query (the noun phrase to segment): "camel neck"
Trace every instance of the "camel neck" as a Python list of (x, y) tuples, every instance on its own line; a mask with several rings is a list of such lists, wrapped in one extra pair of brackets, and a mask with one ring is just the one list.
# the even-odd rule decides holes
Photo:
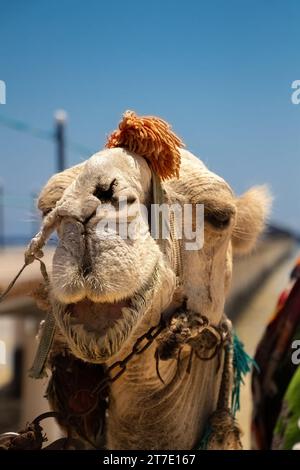
[(128, 364), (127, 370), (116, 382), (112, 384), (107, 423), (107, 446), (111, 449), (184, 449), (193, 448), (198, 440), (208, 416), (215, 409), (220, 382), (220, 376), (216, 372), (216, 361), (203, 362), (195, 358), (192, 363), (190, 373), (187, 372), (189, 354), (183, 353), (179, 366), (174, 358), (160, 363), (160, 373), (165, 383), (163, 385), (156, 372), (155, 350), (157, 345), (153, 344), (142, 356), (136, 358)]

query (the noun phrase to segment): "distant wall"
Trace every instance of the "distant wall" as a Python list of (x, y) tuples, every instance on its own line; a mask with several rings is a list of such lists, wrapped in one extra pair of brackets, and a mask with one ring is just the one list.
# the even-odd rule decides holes
[(229, 298), (226, 307), (226, 311), (231, 318), (237, 315), (245, 303), (253, 293), (264, 281), (273, 269), (276, 269), (277, 266), (292, 253), (296, 246), (295, 238), (285, 235), (269, 235), (260, 242), (253, 253), (244, 257), (234, 259), (232, 286)]

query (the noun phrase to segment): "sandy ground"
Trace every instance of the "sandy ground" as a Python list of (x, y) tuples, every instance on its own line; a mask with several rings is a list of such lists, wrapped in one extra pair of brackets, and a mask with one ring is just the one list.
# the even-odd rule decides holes
[[(298, 255), (294, 254), (290, 258), (281, 264), (268, 278), (250, 301), (245, 309), (241, 311), (235, 322), (235, 328), (240, 338), (243, 342), (248, 353), (254, 355), (256, 347), (264, 331), (267, 322), (273, 311), (280, 293), (287, 284), (290, 272)], [(241, 410), (237, 417), (243, 431), (243, 444), (245, 449), (250, 449), (250, 424), (252, 408), (252, 404), (250, 384), (250, 376), (247, 377), (241, 391)]]

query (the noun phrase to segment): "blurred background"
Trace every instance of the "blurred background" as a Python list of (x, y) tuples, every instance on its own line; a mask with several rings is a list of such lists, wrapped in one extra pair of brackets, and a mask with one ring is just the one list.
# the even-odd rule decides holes
[[(268, 183), (274, 196), (273, 210), (268, 229), (253, 255), (236, 260), (231, 294), (227, 310), (249, 352), (253, 353), (299, 250), (300, 216), (299, 178), (300, 174), (300, 106), (292, 103), (292, 82), (300, 78), (299, 31), (300, 10), (298, 1), (255, 0), (173, 1), (169, 0), (146, 2), (134, 0), (122, 1), (70, 0), (0, 0), (0, 80), (6, 84), (5, 103), (0, 102), (0, 293), (22, 265), (24, 245), (37, 232), (40, 222), (34, 203), (41, 187), (53, 173), (84, 160), (103, 146), (107, 135), (115, 128), (123, 112), (131, 108), (139, 114), (155, 114), (167, 120), (195, 154), (212, 170), (224, 177), (238, 194), (254, 184)], [(27, 374), (36, 346), (35, 337), (42, 314), (28, 295), (40, 281), (39, 266), (30, 266), (0, 308), (0, 432), (17, 429), (48, 408), (43, 393), (46, 382), (29, 380)], [(243, 390), (245, 405), (241, 416), (245, 446), (249, 448), (249, 423), (251, 411), (248, 380)], [(59, 434), (54, 425), (48, 425), (47, 432), (50, 440)], [(46, 252), (46, 262), (50, 267), (53, 250), (51, 243)]]

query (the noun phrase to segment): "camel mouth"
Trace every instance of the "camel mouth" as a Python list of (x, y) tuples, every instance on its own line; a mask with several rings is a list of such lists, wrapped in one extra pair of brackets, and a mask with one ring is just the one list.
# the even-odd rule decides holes
[(60, 324), (71, 349), (76, 356), (86, 361), (94, 363), (104, 362), (116, 353), (119, 348), (119, 344), (123, 344), (141, 313), (133, 306), (133, 299), (127, 299), (120, 302), (112, 303), (106, 303), (94, 302), (88, 299), (85, 299), (76, 303), (68, 304), (60, 316)]
[(131, 303), (129, 298), (119, 302), (112, 303), (104, 302), (106, 303), (94, 302), (86, 298), (83, 300), (76, 303), (69, 304), (66, 311), (69, 313), (72, 324), (84, 325), (87, 332), (93, 333), (97, 333), (99, 337), (104, 336), (110, 328), (113, 328), (116, 323), (122, 321), (124, 318), (124, 314), (123, 309), (130, 308)]
[(135, 294), (131, 297), (117, 302), (94, 302), (87, 298), (75, 303), (66, 304), (54, 303), (54, 313), (60, 329), (74, 355), (85, 361), (93, 363), (103, 363), (119, 352), (122, 346), (129, 336), (134, 327), (137, 325), (151, 303), (153, 292), (158, 280), (158, 267), (156, 266), (151, 277), (145, 285)]
[(133, 319), (137, 316), (138, 312), (134, 310), (131, 299), (126, 299), (119, 302), (109, 303), (94, 302), (88, 299), (85, 299), (76, 303), (69, 304), (66, 308), (64, 315), (64, 320), (73, 336), (80, 336), (85, 337), (86, 342), (96, 341), (98, 344), (113, 340), (113, 335), (120, 335), (121, 331), (131, 324)]

